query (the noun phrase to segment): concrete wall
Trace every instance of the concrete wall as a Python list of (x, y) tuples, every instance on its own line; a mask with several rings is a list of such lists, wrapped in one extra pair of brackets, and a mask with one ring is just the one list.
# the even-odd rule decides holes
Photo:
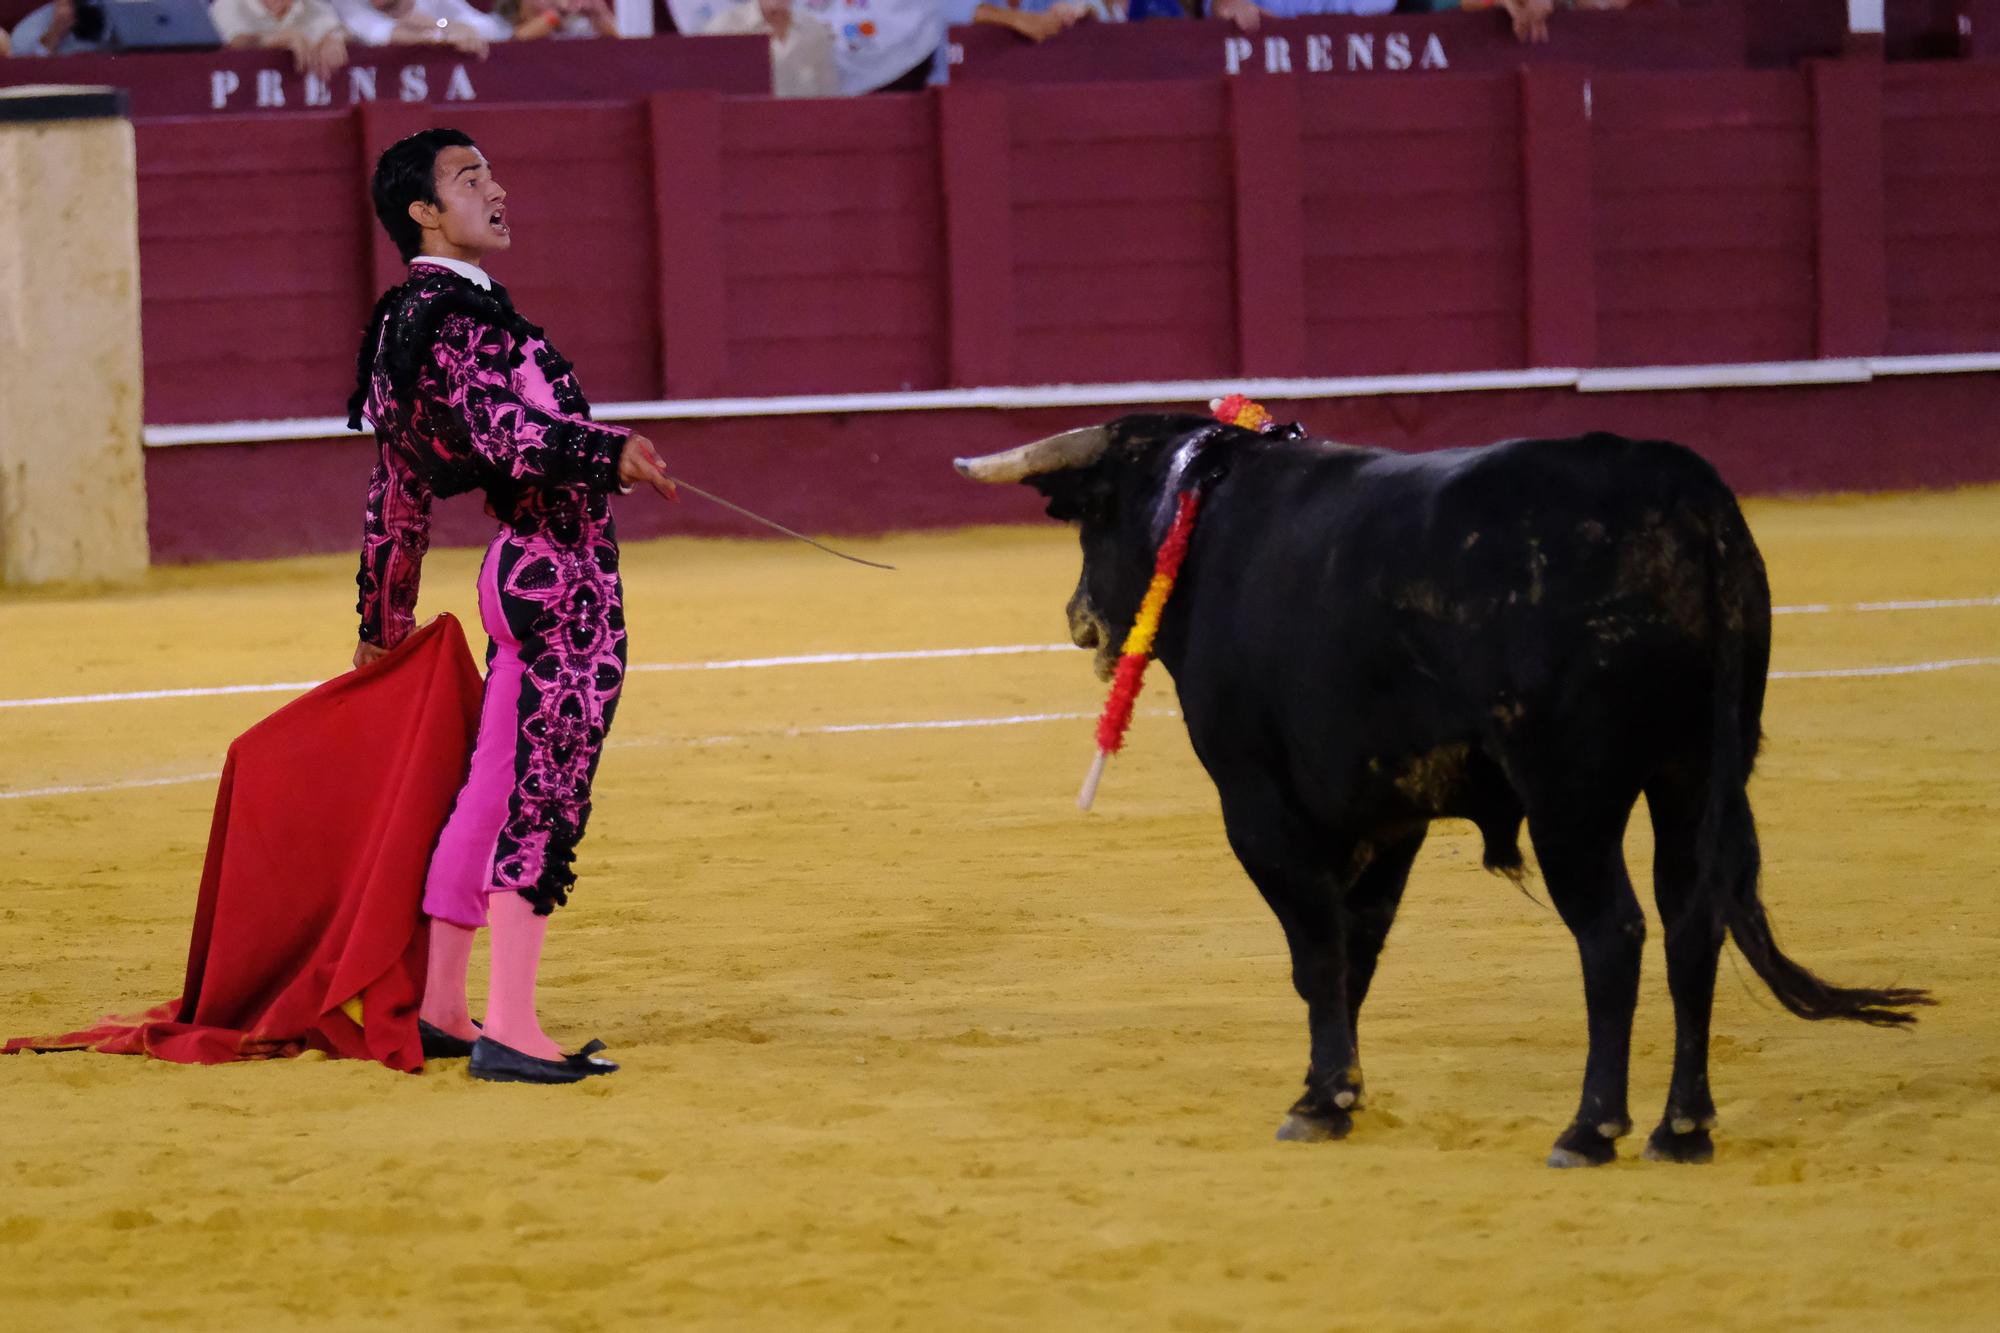
[[(140, 576), (148, 564), (146, 487), (140, 436), (143, 392), (140, 349), (135, 154), (132, 126), (122, 116), (38, 121), (19, 103), (0, 107), (0, 583), (17, 586), (62, 582), (116, 582)], [(50, 97), (51, 115), (74, 115)]]

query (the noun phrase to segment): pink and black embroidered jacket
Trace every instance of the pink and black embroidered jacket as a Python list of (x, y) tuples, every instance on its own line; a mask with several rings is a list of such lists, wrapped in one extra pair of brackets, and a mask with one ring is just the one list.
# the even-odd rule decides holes
[(483, 489), (491, 510), (519, 537), (541, 535), (564, 547), (610, 537), (609, 495), (618, 487), (618, 464), (629, 431), (595, 422), (571, 367), (538, 328), (521, 317), (497, 282), (488, 292), (461, 275), (433, 265), (417, 265), (407, 281), (389, 290), (377, 305), (358, 357), (356, 389), (349, 402), (349, 427), (360, 430), (363, 413), (373, 422), (380, 449), (370, 485), (358, 586), (361, 639), (392, 648), (412, 630), (422, 559), (428, 547), (432, 498)]

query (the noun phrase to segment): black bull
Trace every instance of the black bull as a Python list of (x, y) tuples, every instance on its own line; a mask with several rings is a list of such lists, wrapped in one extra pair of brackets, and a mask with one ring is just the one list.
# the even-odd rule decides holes
[(1758, 747), (1770, 643), (1770, 599), (1763, 563), (1733, 495), (1707, 462), (1682, 446), (1599, 434), (1412, 455), (1305, 440), (1296, 428), (1267, 437), (1192, 416), (1135, 415), (957, 466), (979, 481), (1025, 481), (1046, 496), (1050, 516), (1080, 525), (1084, 570), (1069, 609), (1072, 636), (1106, 675), (1138, 606), (1178, 491), (1199, 485), (1203, 499), (1187, 557), (1163, 619), (1155, 652), (1173, 678), (1193, 747), (1217, 787), (1230, 845), (1284, 928), (1311, 1035), (1306, 1088), (1282, 1124), (1280, 1138), (1312, 1140), (1344, 1136), (1363, 1093), (1355, 1023), (1430, 820), (1469, 819), (1482, 832), (1488, 869), (1521, 875), (1520, 828), (1525, 820), (1549, 896), (1580, 949), (1590, 1039), (1579, 1110), (1549, 1159), (1558, 1166), (1609, 1162), (1628, 1131), (1628, 1058), (1646, 925), (1622, 856), (1623, 832), (1642, 792), (1655, 830), (1654, 880), (1677, 1032), (1670, 1089), (1645, 1155), (1684, 1163), (1710, 1159), (1715, 1115), (1707, 1068), (1713, 986), (1725, 932), (1786, 1009), (1805, 1018), (1907, 1024), (1924, 991), (1833, 987), (1781, 953), (1758, 895), (1759, 845), (1746, 787)]

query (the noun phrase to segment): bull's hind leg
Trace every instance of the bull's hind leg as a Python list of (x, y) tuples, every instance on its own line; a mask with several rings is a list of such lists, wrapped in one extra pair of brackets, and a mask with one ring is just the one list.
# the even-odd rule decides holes
[(1585, 818), (1569, 810), (1530, 815), (1530, 832), (1552, 903), (1578, 941), (1587, 1006), (1589, 1046), (1580, 1105), (1574, 1121), (1559, 1137), (1548, 1161), (1558, 1167), (1606, 1164), (1616, 1157), (1615, 1140), (1631, 1131), (1627, 1097), (1631, 1027), (1637, 997), (1645, 931), (1644, 918), (1623, 862), (1622, 839), (1630, 801), (1613, 815), (1601, 810)]
[(1650, 1136), (1645, 1155), (1648, 1159), (1686, 1163), (1708, 1162), (1714, 1154), (1710, 1131), (1714, 1126), (1716, 1110), (1710, 1090), (1708, 1070), (1712, 1002), (1725, 923), (1701, 903), (1698, 881), (1701, 791), (1664, 779), (1647, 788), (1648, 804), (1655, 836), (1654, 891), (1666, 937), (1668, 980), (1675, 1014), (1676, 1036), (1672, 1076), (1662, 1121)]

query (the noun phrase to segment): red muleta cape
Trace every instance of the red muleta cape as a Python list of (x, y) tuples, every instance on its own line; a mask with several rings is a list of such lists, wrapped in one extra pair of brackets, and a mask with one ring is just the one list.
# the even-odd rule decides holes
[(443, 614), (375, 664), (327, 682), (252, 727), (231, 745), (220, 782), (194, 923), (183, 996), (132, 1020), (111, 1019), (84, 1032), (9, 1040), (0, 1050), (89, 1050), (206, 1064), (297, 1055), (308, 1048), (413, 1072), (423, 1064), (416, 1023), (425, 977), (428, 933), (420, 902), (431, 851), (462, 783), (478, 724), (482, 683), (459, 623)]

